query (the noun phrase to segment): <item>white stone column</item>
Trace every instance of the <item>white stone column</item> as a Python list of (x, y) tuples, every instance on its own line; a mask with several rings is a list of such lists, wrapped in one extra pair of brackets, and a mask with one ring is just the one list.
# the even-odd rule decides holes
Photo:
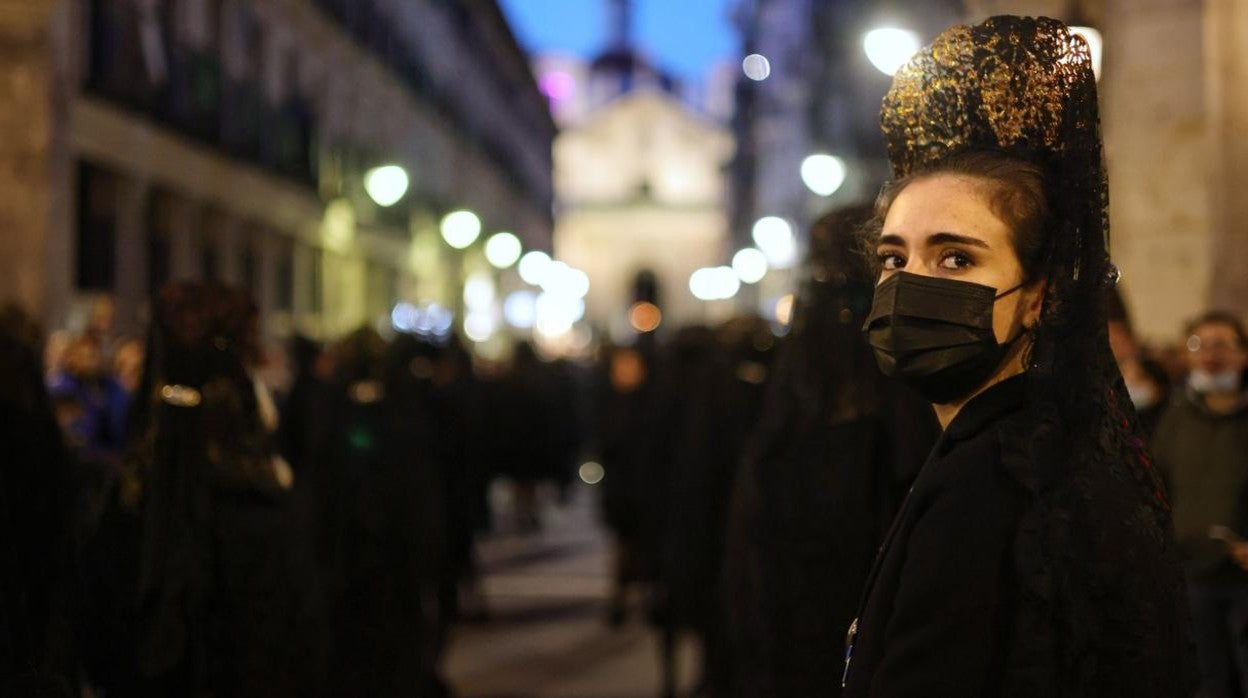
[(1206, 78), (1213, 155), (1209, 177), (1213, 209), (1210, 223), (1211, 237), (1209, 248), (1211, 265), (1210, 305), (1230, 310), (1248, 319), (1248, 194), (1248, 110), (1248, 0), (1210, 0), (1205, 2)]

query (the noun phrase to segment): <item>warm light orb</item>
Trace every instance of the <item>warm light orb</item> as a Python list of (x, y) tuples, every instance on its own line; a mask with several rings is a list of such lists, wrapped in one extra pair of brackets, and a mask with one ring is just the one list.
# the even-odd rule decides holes
[(637, 302), (629, 309), (629, 321), (634, 330), (641, 333), (653, 332), (659, 327), (662, 321), (662, 312), (655, 304), (647, 302)]
[(786, 326), (790, 324), (792, 319), (794, 304), (794, 295), (790, 293), (779, 298), (775, 305), (774, 314), (776, 321), (780, 324)]
[(823, 153), (809, 155), (802, 163), (800, 169), (801, 178), (805, 184), (811, 191), (820, 196), (829, 196), (838, 191), (846, 179), (847, 169), (844, 162), (841, 158)]
[(601, 482), (605, 476), (605, 469), (600, 463), (590, 461), (582, 464), (578, 470), (579, 476), (584, 483), (591, 485), (595, 485)]
[(474, 243), (481, 233), (481, 221), (475, 213), (467, 210), (458, 210), (447, 214), (441, 221), (441, 234), (446, 243), (456, 249), (465, 249)]
[(380, 206), (387, 207), (394, 205), (405, 195), (409, 186), (409, 177), (404, 168), (398, 165), (384, 165), (370, 170), (366, 173), (364, 181), (366, 191), (371, 199)]
[(522, 252), (522, 246), (519, 238), (509, 232), (501, 232), (492, 236), (486, 241), (485, 254), (488, 262), (496, 268), (501, 269), (509, 268), (519, 260)]
[(767, 258), (759, 249), (751, 247), (740, 250), (734, 255), (732, 262), (732, 268), (741, 282), (748, 284), (757, 283), (763, 279), (768, 270)]
[(863, 38), (863, 47), (868, 58), (875, 67), (886, 75), (892, 76), (921, 48), (919, 36), (913, 31), (897, 28), (880, 28), (869, 31)]

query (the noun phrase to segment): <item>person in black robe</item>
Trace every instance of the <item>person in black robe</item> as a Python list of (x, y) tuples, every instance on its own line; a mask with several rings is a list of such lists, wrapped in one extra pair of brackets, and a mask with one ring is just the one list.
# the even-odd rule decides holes
[(435, 438), (410, 368), (409, 354), (394, 352), (375, 331), (363, 327), (340, 341), (336, 348), (335, 401), (331, 432), (322, 447), (322, 550), (330, 573), (331, 643), (330, 695), (337, 697), (360, 696), (420, 697), (434, 695), (438, 583), (445, 558), (443, 491), (431, 454), (436, 452)]
[(92, 651), (89, 666), (93, 683), (111, 694), (130, 696), (319, 696), (323, 680), (322, 607), (304, 580), (316, 571), (290, 508), (290, 470), (277, 456), (259, 412), (256, 386), (249, 370), (256, 358), (257, 310), (245, 294), (216, 284), (187, 282), (168, 285), (156, 298), (142, 379), (135, 397), (122, 473), (84, 552), (81, 574), (88, 580), (85, 624)]
[(732, 696), (835, 696), (840, 694), (841, 671), (826, 659), (840, 652), (876, 549), (910, 481), (935, 438), (937, 427), (930, 406), (883, 378), (859, 329), (871, 304), (872, 280), (857, 230), (872, 216), (870, 207), (854, 207), (828, 213), (813, 224), (805, 283), (797, 299), (790, 334), (785, 338), (759, 425), (741, 465), (734, 492), (725, 565), (729, 625), (733, 657)]

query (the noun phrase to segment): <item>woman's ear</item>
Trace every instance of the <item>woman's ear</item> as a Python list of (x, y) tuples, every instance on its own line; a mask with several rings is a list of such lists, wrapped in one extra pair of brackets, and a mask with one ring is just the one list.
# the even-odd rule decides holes
[(1039, 280), (1026, 287), (1023, 301), (1024, 307), (1022, 321), (1023, 326), (1030, 329), (1035, 327), (1040, 319), (1047, 290), (1047, 280)]

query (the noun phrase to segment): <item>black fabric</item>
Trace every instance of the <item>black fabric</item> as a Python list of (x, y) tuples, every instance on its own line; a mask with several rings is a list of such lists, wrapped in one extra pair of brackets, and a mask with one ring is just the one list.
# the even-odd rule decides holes
[(1012, 610), (1019, 594), (1012, 572), (1013, 539), (1025, 493), (1005, 472), (1001, 462), (999, 422), (1020, 410), (1024, 386), (1021, 377), (1000, 384), (970, 401), (942, 435), (919, 474), (882, 547), (867, 584), (847, 674), (846, 696), (1005, 696), (1000, 676), (1005, 665)]

